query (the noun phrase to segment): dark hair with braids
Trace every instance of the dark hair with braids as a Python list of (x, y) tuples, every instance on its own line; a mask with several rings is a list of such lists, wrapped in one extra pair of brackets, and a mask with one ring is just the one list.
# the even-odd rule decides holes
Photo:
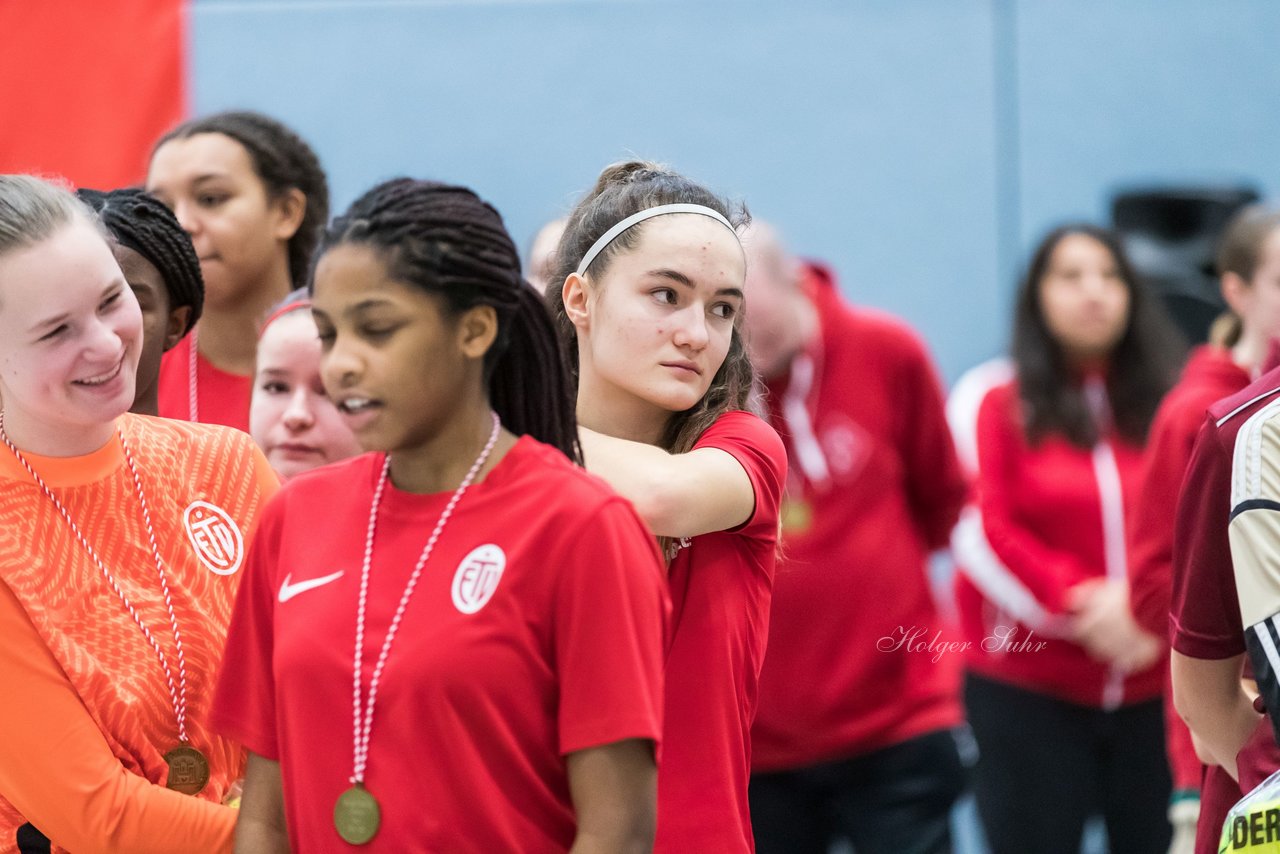
[(1159, 403), (1173, 383), (1180, 361), (1181, 341), (1159, 302), (1137, 275), (1113, 232), (1087, 224), (1072, 224), (1053, 229), (1038, 245), (1021, 286), (1014, 309), (1012, 355), (1016, 368), (1027, 436), (1034, 445), (1051, 433), (1060, 433), (1076, 446), (1089, 447), (1099, 439), (1099, 430), (1063, 349), (1048, 328), (1042, 309), (1041, 284), (1048, 271), (1054, 250), (1067, 236), (1084, 235), (1101, 243), (1110, 253), (1130, 298), (1125, 330), (1108, 357), (1106, 385), (1115, 430), (1127, 440), (1143, 444)]
[(288, 243), (289, 269), (293, 288), (305, 286), (311, 256), (329, 215), (329, 193), (326, 175), (317, 156), (308, 144), (291, 129), (271, 117), (251, 111), (228, 111), (194, 119), (180, 125), (161, 138), (153, 149), (153, 153), (170, 140), (188, 138), (198, 134), (215, 133), (229, 137), (243, 146), (249, 155), (254, 172), (264, 184), (269, 198), (275, 200), (292, 188), (301, 191), (306, 199), (303, 221)]
[(457, 315), (479, 305), (492, 306), (497, 315), (499, 334), (485, 356), (484, 369), (491, 404), (507, 428), (556, 447), (581, 465), (573, 393), (550, 315), (539, 293), (522, 278), (519, 256), (498, 211), (465, 187), (400, 177), (377, 185), (363, 195), (325, 231), (313, 265), (334, 246), (349, 244), (368, 246), (377, 251), (386, 265), (389, 277), (441, 298), (450, 314)]
[[(750, 216), (742, 204), (733, 205), (695, 182), (660, 165), (641, 161), (629, 161), (608, 166), (600, 175), (594, 188), (579, 202), (570, 215), (555, 255), (556, 264), (549, 279), (547, 297), (576, 387), (578, 375), (577, 331), (564, 309), (562, 286), (596, 240), (612, 227), (630, 215), (659, 205), (683, 203), (703, 205), (721, 214), (738, 229), (749, 223)], [(748, 409), (754, 374), (746, 352), (740, 326), (743, 313), (739, 312), (734, 322), (728, 353), (702, 399), (690, 409), (672, 415), (658, 444), (672, 454), (690, 451), (702, 433), (727, 411)], [(648, 222), (642, 222), (624, 231), (592, 260), (587, 276), (599, 280), (615, 256), (635, 247)]]
[(139, 253), (159, 271), (168, 291), (170, 311), (185, 306), (191, 308), (183, 335), (195, 325), (202, 312), (204, 300), (204, 285), (198, 259), (189, 237), (167, 206), (140, 189), (122, 189), (106, 192), (84, 188), (77, 190), (77, 196), (96, 212), (114, 240), (121, 245)]

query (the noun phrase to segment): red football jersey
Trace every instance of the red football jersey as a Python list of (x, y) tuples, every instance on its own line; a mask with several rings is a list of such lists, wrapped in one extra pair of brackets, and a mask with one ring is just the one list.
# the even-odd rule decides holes
[[(247, 432), (249, 428), (249, 407), (252, 394), (253, 377), (228, 373), (216, 367), (197, 353), (196, 397), (198, 422), (225, 425)], [(195, 337), (189, 334), (163, 356), (158, 382), (158, 414), (163, 417), (186, 421), (191, 420), (192, 385), (190, 373), (191, 345)]]
[[(382, 673), (369, 749), (366, 787), (380, 802), (383, 820), (372, 845), (379, 850), (564, 852), (576, 834), (564, 756), (583, 749), (634, 738), (658, 741), (661, 733), (662, 659), (669, 609), (662, 564), (653, 540), (629, 504), (549, 447), (524, 436), (459, 502), (418, 582)], [(353, 771), (353, 645), (369, 506), (385, 457), (366, 455), (295, 477), (266, 509), (235, 612), (215, 706), (218, 723), (253, 751), (280, 761), (291, 845), (298, 851), (359, 851), (339, 838), (333, 824), (334, 805)], [(407, 580), (451, 492), (417, 496), (388, 486), (383, 494), (369, 584), (363, 660), (362, 698)]]
[[(1178, 503), (1176, 535), (1174, 542), (1170, 620), (1170, 646), (1187, 657), (1211, 660), (1228, 658), (1246, 653), (1244, 609), (1266, 608), (1265, 590), (1274, 576), (1264, 565), (1275, 549), (1258, 551), (1247, 560), (1237, 561), (1232, 546), (1233, 537), (1246, 533), (1239, 524), (1250, 521), (1234, 511), (1248, 502), (1238, 500), (1237, 489), (1247, 496), (1251, 470), (1263, 449), (1261, 442), (1268, 406), (1274, 411), (1280, 389), (1280, 369), (1273, 369), (1243, 390), (1210, 408), (1196, 441)], [(1237, 757), (1241, 791), (1248, 791), (1280, 766), (1280, 752), (1265, 719)], [(1242, 541), (1241, 546), (1257, 547), (1260, 543)], [(1239, 594), (1241, 580), (1247, 595)]]
[(657, 853), (754, 851), (747, 796), (750, 761), (750, 729), (756, 706), (758, 681), (768, 632), (770, 596), (776, 558), (780, 499), (786, 475), (786, 452), (776, 432), (759, 418), (746, 412), (730, 412), (718, 419), (697, 441), (695, 448), (718, 448), (734, 456), (749, 476), (756, 497), (752, 518), (734, 530), (711, 533), (683, 540), (669, 568), (673, 634), (667, 659), (664, 751), (659, 773)]

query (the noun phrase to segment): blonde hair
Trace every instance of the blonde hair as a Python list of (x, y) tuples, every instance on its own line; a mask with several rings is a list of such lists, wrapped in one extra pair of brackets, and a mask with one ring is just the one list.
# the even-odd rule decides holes
[(1239, 342), (1243, 332), (1243, 324), (1241, 318), (1231, 310), (1226, 310), (1217, 316), (1210, 326), (1207, 337), (1210, 344), (1227, 349), (1234, 347)]
[(97, 216), (67, 188), (35, 176), (19, 174), (0, 175), (0, 255), (30, 247), (46, 239), (79, 216), (101, 230)]

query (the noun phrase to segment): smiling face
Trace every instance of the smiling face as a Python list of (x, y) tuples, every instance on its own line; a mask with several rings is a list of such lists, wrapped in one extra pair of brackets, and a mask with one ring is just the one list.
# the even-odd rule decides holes
[(1048, 332), (1068, 356), (1075, 361), (1085, 363), (1107, 358), (1123, 336), (1128, 324), (1131, 291), (1123, 278), (1118, 264), (1106, 245), (1086, 234), (1070, 233), (1063, 237), (1054, 248), (1045, 271), (1038, 284), (1039, 303)]
[(152, 156), (145, 189), (169, 207), (188, 234), (198, 257), (206, 288), (206, 305), (215, 309), (233, 306), (257, 288), (282, 274), (288, 280), (288, 242), (300, 224), (302, 210), (285, 199), (270, 199), (266, 186), (255, 172), (247, 149), (231, 137), (218, 133), (200, 133), (189, 137), (172, 139), (160, 146)]
[(261, 448), (275, 471), (286, 480), (304, 471), (358, 454), (360, 445), (336, 408), (326, 395), (320, 373), (321, 347), (315, 323), (307, 309), (297, 309), (275, 320), (265, 329), (259, 341), (250, 413), (250, 434)]
[(365, 450), (416, 452), (428, 446), (438, 438), (465, 404), (483, 396), (483, 359), (497, 331), (494, 324), (477, 335), (474, 319), (482, 315), (492, 320), (494, 311), (485, 305), (453, 316), (445, 312), (443, 300), (417, 287), (392, 279), (384, 261), (371, 247), (355, 244), (342, 244), (325, 252), (316, 268), (312, 309), (322, 348), (321, 374), (328, 394)]
[(634, 247), (614, 254), (602, 274), (587, 281), (572, 275), (564, 286), (564, 306), (577, 331), (579, 358), (579, 409), (589, 427), (594, 413), (612, 412), (612, 418), (629, 421), (651, 433), (672, 415), (700, 402), (727, 356), (738, 313), (742, 310), (745, 266), (741, 247), (735, 235), (714, 219), (696, 214), (670, 214), (656, 217), (636, 227), (643, 229)]
[(135, 377), (142, 345), (142, 317), (136, 300), (102, 235), (85, 219), (78, 217), (38, 244), (0, 256), (0, 397), (3, 401), (6, 429), (14, 443), (36, 453), (65, 456), (90, 452), (110, 437), (114, 419), (128, 410), (134, 401)]

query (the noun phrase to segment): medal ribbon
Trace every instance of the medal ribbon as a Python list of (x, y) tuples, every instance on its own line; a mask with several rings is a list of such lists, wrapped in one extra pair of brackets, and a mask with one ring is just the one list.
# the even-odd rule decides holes
[(492, 427), (487, 442), (442, 512), (428, 540), (406, 585), (382, 646), (371, 677), (367, 703), (362, 705), (362, 657), (369, 581), (379, 507), (385, 486), (389, 479), (390, 455), (387, 456), (371, 505), (363, 561), (357, 614), (353, 674), (353, 714), (354, 726), (353, 773), (349, 779), (353, 785), (362, 787), (368, 760), (368, 750), (378, 687), (395, 636), (424, 567), (461, 497), (472, 483), (495, 447), (500, 431), (500, 421), (496, 413), (491, 413)]
[(32, 477), (47, 498), (51, 501), (111, 588), (116, 594), (155, 652), (165, 676), (175, 714), (180, 742), (190, 744), (186, 728), (187, 685), (184, 653), (179, 626), (150, 517), (143, 486), (128, 443), (118, 426), (117, 431), (127, 464), (131, 472), (155, 564), (175, 643), (178, 668), (178, 679), (176, 685), (167, 657), (133, 605), (64, 506), (9, 438), (4, 428), (4, 413), (0, 410), (0, 438)]

